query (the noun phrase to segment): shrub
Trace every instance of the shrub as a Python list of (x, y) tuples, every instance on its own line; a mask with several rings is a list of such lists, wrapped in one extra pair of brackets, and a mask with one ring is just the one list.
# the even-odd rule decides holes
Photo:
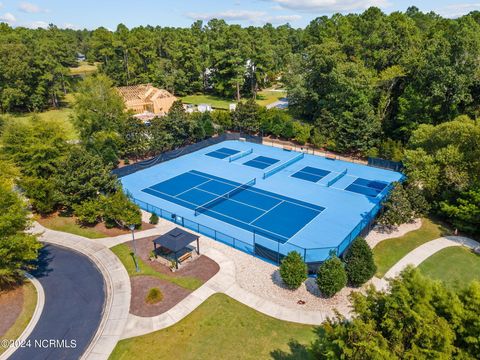
[(158, 303), (163, 300), (163, 295), (160, 289), (158, 288), (151, 288), (148, 292), (146, 298), (145, 297), (145, 302), (149, 304), (154, 304)]
[(327, 297), (331, 297), (343, 288), (347, 283), (347, 276), (342, 262), (337, 256), (333, 255), (332, 257), (328, 259), (319, 266), (317, 273), (317, 284), (321, 293)]
[(77, 216), (78, 220), (81, 224), (89, 225), (93, 225), (100, 221), (102, 217), (103, 213), (103, 207), (102, 202), (96, 199), (87, 200), (77, 205), (73, 205), (73, 209), (76, 216)]
[(363, 238), (356, 238), (344, 256), (345, 266), (345, 270), (347, 274), (349, 284), (357, 287), (362, 285), (370, 279), (372, 278), (376, 271), (376, 267), (371, 248)]
[(286, 286), (291, 289), (295, 289), (299, 288), (302, 283), (306, 280), (307, 276), (307, 266), (304, 262), (300, 254), (295, 251), (290, 251), (287, 255), (282, 261), (279, 270), (282, 279)]
[(159, 220), (159, 218), (157, 214), (156, 213), (152, 213), (152, 215), (151, 215), (149, 220), (150, 224), (154, 224), (154, 225), (158, 224)]

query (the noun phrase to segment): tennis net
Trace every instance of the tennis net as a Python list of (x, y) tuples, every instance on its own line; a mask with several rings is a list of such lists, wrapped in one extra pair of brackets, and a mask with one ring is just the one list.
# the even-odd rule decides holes
[(265, 179), (273, 175), (289, 166), (298, 161), (304, 158), (305, 153), (302, 153), (297, 156), (285, 162), (286, 163), (281, 164), (274, 168), (268, 171), (263, 174), (263, 179)]
[(253, 148), (246, 151), (235, 154), (229, 157), (229, 162), (232, 162), (239, 159), (249, 155), (253, 153)]
[(211, 200), (206, 203), (199, 206), (195, 208), (194, 212), (196, 217), (197, 216), (204, 212), (208, 210), (212, 207), (216, 205), (225, 200), (227, 200), (232, 196), (251, 187), (256, 184), (256, 177), (248, 182), (237, 187), (231, 190), (226, 193), (219, 196)]
[(333, 184), (339, 180), (344, 176), (347, 174), (347, 168), (344, 170), (332, 179), (329, 182), (328, 180), (327, 186), (329, 187)]

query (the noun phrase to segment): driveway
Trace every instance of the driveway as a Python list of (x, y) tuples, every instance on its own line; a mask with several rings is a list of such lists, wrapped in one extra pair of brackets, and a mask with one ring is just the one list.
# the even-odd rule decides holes
[(50, 359), (54, 360), (67, 359), (78, 359), (85, 351), (96, 332), (101, 320), (105, 301), (105, 291), (103, 278), (97, 267), (86, 256), (63, 247), (47, 244), (41, 251), (38, 270), (32, 274), (38, 278), (45, 291), (45, 305), (41, 316), (36, 326), (26, 341), (24, 346), (13, 353), (10, 359), (21, 360), (39, 360)]

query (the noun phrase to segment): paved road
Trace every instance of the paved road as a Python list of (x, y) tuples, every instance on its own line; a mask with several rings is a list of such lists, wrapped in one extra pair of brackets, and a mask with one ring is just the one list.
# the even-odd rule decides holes
[[(39, 269), (34, 273), (44, 288), (45, 294), (45, 305), (39, 321), (26, 342), (30, 347), (19, 348), (9, 359), (16, 360), (43, 360), (78, 359), (87, 348), (97, 329), (101, 320), (105, 299), (105, 293), (103, 277), (97, 267), (87, 257), (76, 252), (62, 247), (51, 245), (46, 245), (41, 252)], [(48, 343), (53, 340), (56, 343)]]

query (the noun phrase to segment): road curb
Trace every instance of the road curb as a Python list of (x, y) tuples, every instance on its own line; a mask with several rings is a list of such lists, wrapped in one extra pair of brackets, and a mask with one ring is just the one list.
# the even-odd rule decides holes
[[(31, 333), (35, 327), (38, 322), (43, 311), (44, 306), (45, 302), (45, 294), (43, 288), (41, 284), (35, 277), (28, 273), (25, 273), (25, 275), (31, 282), (34, 286), (36, 290), (37, 296), (37, 300), (34, 312), (29, 322), (26, 327), (21, 334), (16, 340), (16, 344), (20, 344), (24, 343)], [(0, 360), (6, 360), (18, 349), (18, 345), (7, 349), (4, 353), (0, 355)]]

